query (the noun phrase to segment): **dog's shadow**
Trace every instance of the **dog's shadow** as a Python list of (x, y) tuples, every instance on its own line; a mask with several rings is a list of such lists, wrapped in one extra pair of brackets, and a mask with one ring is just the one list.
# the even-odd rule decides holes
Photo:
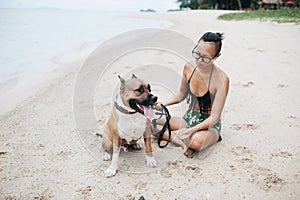
[[(182, 148), (174, 145), (170, 143), (167, 147), (163, 148), (159, 148), (157, 142), (156, 138), (151, 139), (152, 145), (152, 149), (153, 155), (158, 163), (157, 167), (153, 168), (147, 166), (146, 161), (145, 145), (142, 138), (138, 142), (142, 148), (141, 150), (135, 150), (131, 148), (128, 148), (128, 152), (126, 152), (121, 148), (120, 152), (119, 163), (119, 169), (117, 170), (127, 173), (139, 174), (144, 173), (150, 173), (160, 169), (167, 166), (168, 163), (173, 162), (183, 155), (182, 152)], [(94, 132), (94, 134), (88, 134), (84, 137), (86, 148), (89, 152), (102, 166), (107, 167), (111, 164), (111, 161), (103, 161), (102, 156), (100, 150), (101, 149), (102, 137), (96, 136)]]
[[(151, 141), (153, 154), (158, 164), (157, 167), (153, 168), (146, 166), (145, 149), (143, 138), (138, 141), (142, 148), (141, 150), (136, 150), (129, 148), (127, 153), (123, 151), (125, 150), (120, 149), (119, 166), (118, 171), (122, 171), (122, 173), (137, 174), (141, 174), (154, 172), (163, 168), (167, 168), (169, 163), (179, 160), (184, 160), (188, 159), (183, 154), (183, 149), (180, 147), (170, 142), (167, 147), (163, 148), (159, 148), (157, 143), (157, 139), (153, 137)], [(112, 161), (103, 161), (102, 156), (100, 151), (101, 147), (102, 139), (101, 137), (95, 135), (95, 132), (90, 131), (86, 131), (84, 134), (80, 134), (80, 137), (85, 147), (90, 154), (99, 164), (105, 168), (109, 167)], [(200, 152), (195, 152), (192, 160), (196, 161), (206, 158), (214, 149), (215, 145), (213, 145), (208, 148)]]

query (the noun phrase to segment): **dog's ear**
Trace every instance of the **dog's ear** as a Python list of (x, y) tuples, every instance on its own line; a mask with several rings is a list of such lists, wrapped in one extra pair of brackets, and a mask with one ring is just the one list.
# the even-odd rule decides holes
[(123, 85), (124, 82), (125, 84), (125, 79), (123, 78), (119, 75), (118, 76), (118, 77)]
[(134, 74), (133, 73), (131, 79), (135, 78), (136, 80), (137, 78), (138, 77)]
[(118, 74), (118, 78), (119, 78), (121, 82), (120, 87), (120, 91), (123, 92), (125, 87), (125, 79), (123, 78), (119, 75)]

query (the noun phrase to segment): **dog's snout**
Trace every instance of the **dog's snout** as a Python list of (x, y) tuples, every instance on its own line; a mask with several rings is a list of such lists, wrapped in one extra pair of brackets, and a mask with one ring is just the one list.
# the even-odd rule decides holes
[(154, 103), (156, 103), (158, 98), (157, 96), (153, 96), (152, 99)]
[(157, 102), (158, 97), (151, 94), (149, 94), (150, 105), (151, 104), (153, 104)]

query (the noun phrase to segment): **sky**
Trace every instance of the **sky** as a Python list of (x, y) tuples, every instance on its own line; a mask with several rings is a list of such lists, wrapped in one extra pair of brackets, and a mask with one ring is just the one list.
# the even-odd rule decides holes
[(178, 5), (175, 0), (0, 0), (0, 8), (38, 8), (45, 7), (77, 10), (78, 9), (92, 10), (115, 11), (138, 11), (141, 9), (153, 9), (157, 11), (165, 11), (169, 9), (177, 9)]

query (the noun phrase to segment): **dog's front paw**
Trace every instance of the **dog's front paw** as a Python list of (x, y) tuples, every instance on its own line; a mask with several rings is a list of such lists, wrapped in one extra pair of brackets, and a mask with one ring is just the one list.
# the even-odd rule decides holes
[(102, 159), (105, 161), (107, 161), (111, 159), (111, 155), (107, 152), (106, 152), (102, 155)]
[(105, 171), (104, 175), (105, 173), (105, 177), (110, 177), (115, 176), (117, 170), (115, 169), (117, 168), (110, 167)]
[(154, 157), (153, 156), (149, 157), (151, 156), (146, 156), (147, 164), (147, 166), (152, 167), (156, 167), (157, 165), (157, 163)]

